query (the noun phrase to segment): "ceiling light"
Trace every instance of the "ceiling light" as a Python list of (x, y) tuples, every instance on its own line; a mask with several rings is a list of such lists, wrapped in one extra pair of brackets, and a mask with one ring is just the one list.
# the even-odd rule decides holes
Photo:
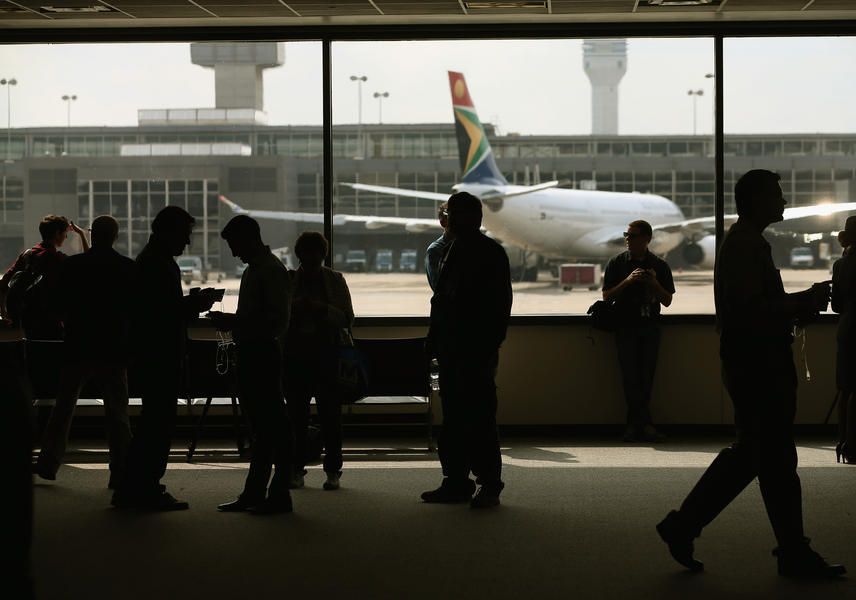
[(103, 5), (92, 5), (90, 6), (66, 7), (44, 6), (39, 7), (41, 12), (54, 13), (92, 13), (117, 12), (107, 6)]
[(654, 6), (702, 6), (706, 5), (719, 4), (720, 0), (647, 0), (647, 4)]
[(530, 1), (508, 2), (477, 2), (465, 1), (464, 3), (467, 9), (471, 10), (490, 9), (546, 9), (547, 1)]

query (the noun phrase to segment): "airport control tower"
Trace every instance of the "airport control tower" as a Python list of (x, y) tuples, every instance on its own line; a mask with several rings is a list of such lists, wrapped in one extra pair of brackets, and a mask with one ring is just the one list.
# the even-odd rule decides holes
[(215, 107), (225, 109), (253, 109), (263, 112), (263, 69), (284, 65), (284, 44), (278, 42), (208, 43), (191, 43), (191, 58), (193, 63), (205, 67), (213, 68), (215, 72)]
[(592, 88), (592, 135), (618, 135), (618, 86), (627, 69), (627, 45), (625, 39), (584, 39), (583, 48), (584, 71), (589, 77)]

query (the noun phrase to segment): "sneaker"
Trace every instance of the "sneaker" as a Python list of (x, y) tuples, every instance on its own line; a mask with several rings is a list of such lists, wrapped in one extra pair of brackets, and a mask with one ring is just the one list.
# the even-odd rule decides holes
[(443, 479), (439, 488), (421, 493), (421, 499), (427, 503), (461, 503), (470, 501), (475, 491), (476, 486), (475, 482), (468, 478), (459, 482), (454, 482), (447, 477)]
[(810, 548), (807, 537), (805, 543), (789, 549), (779, 547), (773, 550), (773, 554), (777, 559), (777, 567), (779, 576), (806, 579), (827, 579), (839, 577), (846, 574), (846, 568), (840, 564), (830, 564), (820, 555)]
[(500, 505), (500, 501), (499, 497), (501, 492), (505, 485), (501, 483), (498, 485), (482, 485), (474, 497), (470, 500), (470, 508), (475, 509), (492, 508)]
[(703, 562), (694, 559), (694, 538), (682, 525), (677, 511), (671, 511), (655, 528), (663, 541), (668, 545), (669, 551), (674, 560), (692, 572), (701, 572), (704, 568)]
[(304, 487), (305, 483), (305, 475), (306, 471), (302, 469), (302, 471), (294, 473), (291, 477), (289, 481), (289, 489), (300, 489)]
[(327, 478), (323, 485), (323, 490), (329, 491), (338, 490), (340, 487), (340, 481), (341, 473), (339, 472), (326, 473)]

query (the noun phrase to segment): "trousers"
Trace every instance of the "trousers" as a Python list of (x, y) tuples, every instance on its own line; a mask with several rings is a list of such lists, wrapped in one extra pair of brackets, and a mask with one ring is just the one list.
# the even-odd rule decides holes
[(617, 330), (615, 335), (619, 364), (621, 370), (625, 400), (627, 408), (626, 418), (628, 425), (640, 427), (651, 424), (650, 404), (660, 342), (660, 329), (655, 326), (632, 326)]
[(440, 393), (443, 413), (443, 423), (438, 446), (439, 455), (444, 476), (458, 481), (468, 478), (471, 471), (480, 485), (501, 485), (501, 472), (502, 466), (496, 420), (497, 400), (495, 377), (498, 361), (498, 351), (479, 354), (471, 353), (465, 356), (448, 354), (438, 356)]
[(131, 440), (131, 432), (128, 413), (128, 388), (126, 367), (120, 366), (107, 366), (87, 362), (66, 364), (62, 367), (54, 406), (48, 420), (38, 460), (41, 467), (55, 473), (61, 464), (65, 453), (70, 429), (76, 404), (83, 386), (90, 381), (96, 384), (104, 401), (107, 425), (107, 435), (109, 451), (109, 466), (112, 478), (121, 477), (123, 473)]
[(252, 456), (242, 495), (243, 499), (254, 501), (262, 500), (266, 494), (272, 498), (288, 494), (288, 486), (292, 471), (293, 438), (291, 425), (282, 392), (281, 375), (282, 358), (279, 343), (275, 340), (245, 342), (237, 346), (237, 375), (240, 404), (249, 421), (252, 434)]
[(742, 350), (729, 352), (723, 355), (722, 374), (724, 384), (733, 402), (735, 411), (736, 443), (720, 452), (682, 504), (678, 515), (692, 535), (698, 536), (703, 528), (708, 524), (757, 477), (767, 513), (779, 546), (786, 547), (801, 544), (804, 538), (800, 479), (797, 473), (797, 454), (793, 436), (793, 425), (796, 408), (797, 377), (790, 346), (755, 348), (747, 344)]

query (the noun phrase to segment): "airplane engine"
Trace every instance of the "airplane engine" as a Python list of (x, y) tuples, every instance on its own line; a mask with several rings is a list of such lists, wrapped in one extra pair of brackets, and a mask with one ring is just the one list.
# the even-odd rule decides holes
[(706, 269), (712, 269), (714, 266), (716, 247), (715, 236), (708, 235), (695, 242), (686, 243), (682, 251), (682, 256), (687, 263), (693, 265)]

